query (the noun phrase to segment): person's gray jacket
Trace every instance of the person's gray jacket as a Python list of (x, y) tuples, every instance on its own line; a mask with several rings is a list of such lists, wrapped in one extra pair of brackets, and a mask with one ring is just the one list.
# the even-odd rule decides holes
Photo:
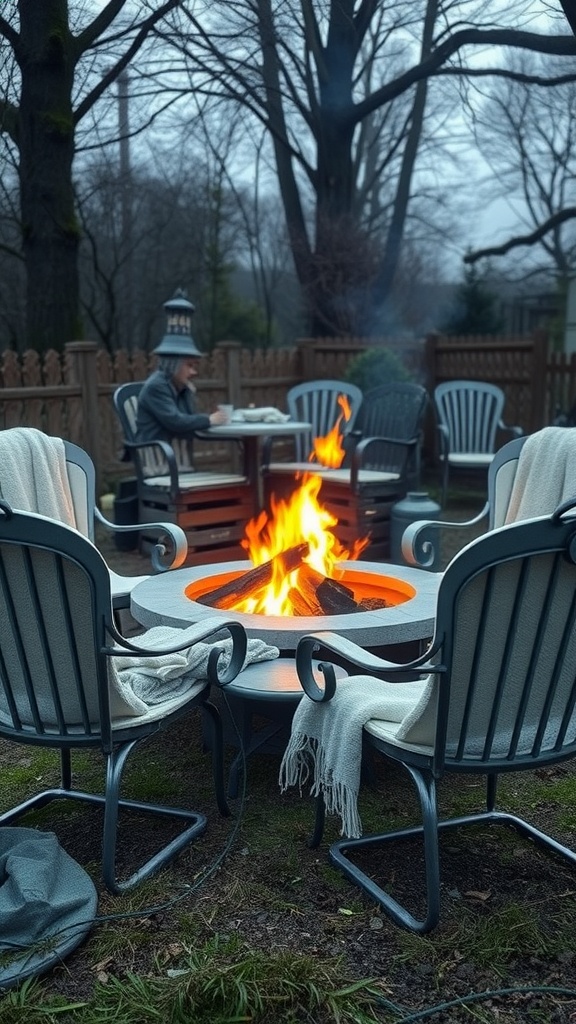
[(165, 373), (157, 370), (146, 380), (138, 399), (137, 430), (137, 441), (163, 440), (169, 443), (175, 438), (192, 439), (196, 431), (207, 429), (210, 425), (209, 415), (196, 413), (193, 394), (187, 387), (178, 392)]

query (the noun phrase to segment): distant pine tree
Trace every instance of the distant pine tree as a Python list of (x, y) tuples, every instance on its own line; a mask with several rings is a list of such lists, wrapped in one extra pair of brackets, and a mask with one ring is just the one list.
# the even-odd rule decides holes
[(476, 265), (470, 265), (465, 269), (463, 282), (457, 290), (453, 310), (441, 328), (442, 333), (449, 335), (498, 335), (503, 329), (503, 319), (497, 308), (498, 299), (486, 283), (485, 275), (481, 275)]

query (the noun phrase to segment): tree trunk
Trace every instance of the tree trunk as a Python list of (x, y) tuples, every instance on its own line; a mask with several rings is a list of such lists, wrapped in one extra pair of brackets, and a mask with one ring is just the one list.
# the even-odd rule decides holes
[(18, 134), (23, 248), (27, 275), (27, 345), (39, 351), (51, 348), (62, 349), (65, 343), (78, 338), (80, 329), (78, 318), (78, 252), (80, 232), (76, 217), (72, 179), (72, 165), (74, 154), (74, 121), (71, 101), (74, 75), (73, 42), (69, 32), (66, 0), (19, 0), (20, 40), (16, 54), (22, 78)]
[[(416, 84), (409, 130), (407, 135), (399, 178), (397, 184), (391, 219), (384, 248), (383, 256), (374, 287), (374, 311), (380, 311), (378, 318), (380, 325), (392, 289), (401, 254), (415, 165), (420, 145), (428, 91), (428, 79), (424, 78)], [(430, 53), (433, 41), (433, 36), (438, 10), (438, 0), (427, 0), (421, 49), (421, 60), (425, 59)]]

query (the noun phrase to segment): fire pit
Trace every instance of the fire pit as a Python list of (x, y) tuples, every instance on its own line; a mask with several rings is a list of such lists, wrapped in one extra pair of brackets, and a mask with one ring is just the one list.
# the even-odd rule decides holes
[(148, 627), (161, 624), (185, 627), (213, 616), (242, 622), (250, 638), (260, 638), (280, 648), (281, 652), (293, 652), (301, 636), (316, 631), (333, 631), (365, 647), (386, 647), (426, 639), (433, 634), (436, 598), (440, 575), (422, 570), (388, 564), (357, 561), (340, 563), (336, 566), (338, 578), (362, 601), (376, 598), (387, 601), (387, 606), (336, 614), (307, 615), (275, 615), (241, 612), (229, 608), (219, 609), (205, 603), (206, 596), (225, 585), (240, 579), (254, 567), (248, 560), (190, 567), (151, 577), (135, 587), (132, 593), (132, 612), (138, 621)]

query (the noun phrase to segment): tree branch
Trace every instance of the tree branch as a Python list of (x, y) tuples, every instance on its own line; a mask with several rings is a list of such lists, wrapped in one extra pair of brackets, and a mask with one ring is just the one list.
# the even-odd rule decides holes
[(376, 91), (354, 106), (350, 113), (353, 123), (363, 120), (366, 116), (405, 92), (413, 85), (421, 80), (434, 74), (447, 62), (450, 57), (468, 45), (511, 46), (554, 55), (576, 55), (576, 39), (566, 35), (558, 36), (545, 36), (541, 34), (507, 29), (481, 29), (467, 28), (454, 33), (435, 49), (432, 53), (417, 65)]
[[(132, 58), (139, 50), (147, 36), (158, 22), (168, 13), (180, 5), (181, 0), (167, 0), (164, 4), (142, 23), (134, 39), (124, 54), (110, 70), (106, 73), (95, 87), (79, 104), (74, 113), (74, 123), (77, 124), (129, 64)], [(109, 6), (117, 8), (117, 14), (127, 0), (114, 0)], [(86, 34), (89, 30), (87, 29), (78, 37), (78, 41), (88, 38)], [(96, 18), (91, 27), (100, 19), (101, 15)]]
[(526, 235), (515, 236), (501, 245), (487, 248), (468, 253), (463, 258), (464, 263), (470, 264), (487, 257), (504, 255), (512, 249), (521, 246), (529, 246), (540, 240), (548, 233), (567, 220), (576, 218), (576, 207), (569, 207), (557, 212), (540, 225), (532, 232)]
[(0, 15), (0, 36), (3, 36), (15, 52), (17, 50), (20, 40), (20, 36), (8, 22)]

